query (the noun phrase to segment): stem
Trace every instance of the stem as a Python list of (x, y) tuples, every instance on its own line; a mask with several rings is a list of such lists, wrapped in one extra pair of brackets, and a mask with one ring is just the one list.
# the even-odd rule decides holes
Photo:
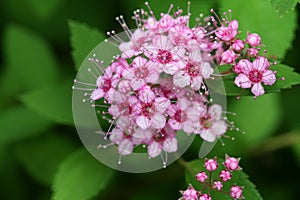
[(196, 172), (192, 169), (188, 163), (189, 162), (187, 162), (181, 157), (179, 157), (177, 161), (178, 163), (190, 173), (193, 175), (196, 175)]
[(269, 139), (264, 142), (249, 149), (249, 153), (253, 154), (254, 155), (261, 154), (278, 150), (279, 149), (286, 147), (291, 146), (299, 142), (300, 142), (300, 135), (299, 130), (288, 133), (282, 134), (280, 135)]

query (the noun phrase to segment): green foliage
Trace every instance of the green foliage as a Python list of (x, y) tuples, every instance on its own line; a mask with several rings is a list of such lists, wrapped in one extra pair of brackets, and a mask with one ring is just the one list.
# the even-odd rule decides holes
[(86, 24), (74, 21), (69, 21), (69, 26), (71, 34), (71, 43), (73, 51), (72, 54), (75, 65), (76, 70), (78, 70), (85, 57), (89, 54), (88, 53), (100, 43), (104, 41), (105, 37), (105, 35), (98, 30), (94, 28), (92, 28), (87, 25)]
[(65, 82), (58, 84), (50, 85), (41, 87), (26, 93), (20, 96), (21, 101), (29, 108), (37, 112), (55, 122), (61, 123), (62, 124), (73, 125), (72, 108), (71, 102), (72, 94), (72, 90), (71, 86), (72, 82)]
[(53, 185), (53, 192), (52, 200), (70, 200), (68, 199), (76, 200), (80, 200), (89, 199), (95, 196), (106, 187), (108, 186), (109, 182), (113, 176), (114, 172), (115, 171), (103, 165), (94, 158), (84, 149), (81, 149), (69, 156), (61, 165), (55, 177)]
[(22, 106), (17, 106), (19, 107), (15, 107), (8, 109), (0, 114), (0, 125), (1, 129), (0, 140), (0, 144), (4, 144), (13, 142), (24, 138), (30, 136), (42, 133), (45, 130), (50, 127), (52, 123), (48, 121), (48, 120), (36, 113)]
[(229, 118), (236, 123), (234, 124), (241, 129), (247, 133), (244, 135), (236, 135), (240, 140), (244, 140), (244, 143), (254, 144), (265, 139), (273, 133), (276, 129), (279, 124), (278, 124), (281, 119), (282, 114), (280, 100), (279, 96), (276, 94), (270, 94), (259, 97), (255, 100), (251, 97), (243, 97), (239, 100), (233, 100), (230, 105), (228, 109), (232, 112), (236, 113), (236, 116)]
[[(243, 192), (243, 196), (247, 199), (256, 200), (262, 200), (262, 198), (256, 189), (255, 185), (250, 181), (248, 180), (248, 176), (242, 171), (234, 171), (233, 174), (232, 178), (228, 182), (224, 183), (223, 190), (227, 191), (228, 193), (230, 190), (230, 186), (234, 185), (235, 184), (239, 186), (244, 186)], [(195, 174), (191, 174), (191, 172), (187, 171), (186, 172), (186, 183), (188, 184), (192, 184), (192, 185), (195, 189), (200, 190), (203, 188), (203, 185), (198, 182), (195, 177), (196, 173), (200, 172), (205, 170), (203, 166), (204, 166), (204, 159), (200, 160), (195, 160), (189, 163), (188, 164), (191, 169), (194, 173)], [(211, 193), (213, 199), (217, 199), (228, 200), (232, 199), (227, 195), (213, 190)], [(213, 179), (216, 179), (219, 174), (221, 170), (217, 169), (213, 174)], [(218, 163), (221, 163), (225, 160), (218, 158)]]
[(290, 48), (293, 40), (296, 28), (296, 21), (297, 17), (296, 12), (292, 11), (290, 13), (286, 14), (284, 18), (280, 18), (273, 8), (269, 1), (255, 0), (242, 1), (230, 0), (225, 1), (220, 1), (222, 11), (226, 11), (228, 9), (232, 9), (232, 18), (239, 20), (239, 28), (242, 32), (242, 36), (246, 36), (247, 31), (260, 34), (263, 43), (270, 54), (275, 56), (282, 59), (285, 55), (286, 50)]
[(16, 145), (15, 149), (15, 153), (18, 159), (28, 172), (34, 178), (44, 185), (49, 187), (54, 179), (54, 176), (60, 164), (69, 154), (75, 150), (75, 146), (70, 139), (52, 132), (48, 134), (33, 138), (30, 138), (21, 142)]
[[(47, 42), (37, 35), (26, 28), (19, 26), (15, 25), (11, 25), (6, 28), (4, 36), (4, 41), (6, 64), (7, 68), (5, 72), (10, 78), (8, 83), (5, 83), (5, 85), (10, 85), (10, 84), (18, 86), (17, 91), (25, 89), (31, 89), (35, 87), (45, 85), (56, 82), (59, 76), (56, 59), (53, 54)], [(3, 88), (8, 90), (11, 88)]]
[(286, 14), (293, 10), (294, 10), (295, 7), (298, 2), (298, 0), (271, 0), (271, 3), (274, 8), (279, 14), (282, 17)]

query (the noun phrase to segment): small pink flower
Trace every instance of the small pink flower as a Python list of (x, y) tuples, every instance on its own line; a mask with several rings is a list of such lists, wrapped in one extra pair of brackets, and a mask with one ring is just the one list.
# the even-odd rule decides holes
[(239, 39), (236, 39), (233, 43), (232, 45), (232, 49), (237, 52), (239, 52), (244, 49), (245, 45), (243, 41)]
[(261, 44), (261, 39), (259, 35), (255, 33), (251, 33), (253, 34), (248, 34), (248, 35), (246, 39), (246, 40), (250, 46), (257, 46)]
[(115, 87), (116, 87), (120, 79), (120, 75), (118, 74), (113, 74), (113, 73), (110, 67), (108, 67), (105, 71), (103, 76), (99, 76), (96, 81), (97, 89), (95, 89), (92, 93), (90, 97), (93, 100), (98, 100), (104, 97), (104, 98), (110, 102), (112, 100), (114, 91), (115, 91)]
[(202, 183), (206, 182), (205, 181), (208, 177), (206, 173), (204, 172), (199, 172), (196, 176), (197, 181), (198, 181)]
[(268, 69), (270, 65), (267, 59), (263, 57), (259, 57), (251, 63), (251, 62), (245, 59), (242, 59), (239, 63), (240, 68), (241, 66), (242, 72), (235, 79), (234, 83), (239, 87), (244, 88), (250, 88), (252, 87), (251, 91), (255, 96), (259, 96), (264, 94), (265, 93), (264, 88), (263, 88), (261, 83), (263, 83), (266, 85), (272, 85), (274, 84), (276, 80), (275, 73), (271, 70)]
[(202, 58), (202, 56), (199, 49), (195, 48), (192, 52), (189, 53), (188, 61), (185, 64), (185, 66), (179, 70), (174, 74), (173, 79), (174, 85), (179, 86), (177, 87), (183, 88), (191, 84), (191, 88), (195, 90), (199, 90), (202, 84), (204, 79), (208, 79), (211, 75), (213, 73), (213, 69), (208, 62), (205, 62)]
[(231, 50), (226, 50), (228, 51), (223, 52), (221, 56), (222, 60), (222, 62), (226, 63), (227, 64), (231, 64), (235, 63), (235, 59), (238, 57), (235, 53), (235, 52)]
[(223, 184), (219, 181), (215, 181), (214, 184), (213, 188), (218, 189), (216, 190), (221, 190), (223, 186)]
[(242, 193), (242, 189), (244, 189), (240, 186), (235, 186), (235, 185), (231, 187), (230, 192), (230, 196), (234, 199), (241, 199), (243, 198)]
[(195, 133), (200, 135), (203, 139), (209, 142), (213, 142), (218, 137), (222, 135), (226, 132), (227, 128), (225, 121), (221, 119), (222, 113), (222, 107), (219, 105), (215, 104), (208, 108), (208, 110), (201, 113), (198, 113), (199, 117), (195, 124), (194, 123), (195, 129)]
[(225, 182), (231, 179), (232, 175), (229, 171), (225, 170), (222, 170), (220, 173), (219, 177), (220, 177), (223, 182)]
[(222, 40), (224, 41), (228, 41), (233, 40), (236, 35), (237, 35), (238, 31), (238, 22), (237, 20), (233, 20), (230, 22), (229, 23), (228, 27), (225, 27), (222, 23), (222, 25), (218, 30), (216, 33), (216, 36)]
[(142, 53), (142, 49), (143, 45), (145, 45), (147, 39), (147, 33), (140, 29), (136, 29), (134, 33), (132, 35), (129, 42), (120, 43), (119, 48), (122, 53), (122, 57), (125, 58), (130, 58), (134, 56), (136, 56)]
[(249, 48), (247, 49), (248, 53), (247, 51), (249, 57), (253, 57), (251, 58), (257, 57), (259, 52), (258, 51), (256, 48)]
[(153, 130), (157, 132), (153, 134), (150, 142), (148, 142), (148, 153), (150, 157), (154, 158), (161, 154), (162, 150), (169, 153), (176, 152), (177, 150), (177, 140), (175, 137), (175, 131), (173, 130), (167, 125), (163, 129), (159, 130)]
[(198, 195), (199, 195), (198, 191), (196, 191), (193, 187), (189, 187), (187, 190), (183, 191), (182, 196), (183, 194), (183, 200), (198, 200)]
[(204, 166), (206, 169), (206, 170), (210, 171), (214, 171), (218, 168), (218, 164), (216, 160), (216, 158), (212, 159), (205, 160)]
[(211, 196), (208, 194), (202, 194), (199, 199), (200, 200), (212, 200)]
[(224, 165), (228, 170), (232, 171), (240, 169), (239, 164), (238, 166), (240, 159), (240, 158), (229, 157), (226, 153), (225, 158), (225, 162), (223, 163)]
[(242, 70), (238, 62), (233, 68), (233, 71), (237, 74), (243, 73), (242, 72)]
[(125, 79), (130, 80), (130, 84), (133, 90), (138, 90), (143, 87), (146, 83), (156, 83), (159, 77), (159, 73), (155, 68), (155, 67), (152, 62), (146, 61), (148, 60), (144, 58), (139, 56), (132, 61), (132, 66), (133, 67), (124, 69), (122, 74)]

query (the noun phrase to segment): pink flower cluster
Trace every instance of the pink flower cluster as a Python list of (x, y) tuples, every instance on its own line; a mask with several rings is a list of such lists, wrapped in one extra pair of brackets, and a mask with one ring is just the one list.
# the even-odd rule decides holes
[[(181, 130), (187, 134), (198, 134), (204, 141), (213, 142), (224, 134), (228, 128), (232, 128), (232, 124), (227, 124), (226, 117), (223, 117), (222, 105), (212, 104), (210, 91), (206, 84), (208, 80), (212, 80), (219, 75), (215, 73), (214, 61), (217, 65), (228, 64), (233, 65), (233, 70), (237, 75), (234, 82), (238, 87), (251, 88), (252, 93), (256, 96), (262, 95), (264, 91), (261, 83), (272, 85), (276, 81), (275, 74), (270, 68), (270, 64), (266, 58), (258, 55), (261, 38), (256, 34), (249, 34), (245, 42), (238, 38), (238, 20), (221, 19), (212, 11), (216, 15), (200, 19), (194, 27), (189, 27), (190, 13), (184, 15), (181, 9), (172, 12), (173, 4), (166, 14), (161, 13), (160, 18), (156, 18), (147, 2), (148, 11), (141, 9), (134, 12), (134, 18), (138, 28), (133, 31), (128, 28), (122, 16), (116, 18), (124, 30), (127, 40), (123, 36), (117, 35), (114, 31), (108, 32), (110, 39), (106, 40), (119, 49), (121, 53), (114, 56), (114, 60), (106, 68), (103, 61), (98, 60), (95, 54), (89, 60), (95, 67), (87, 69), (95, 79), (96, 84), (85, 83), (75, 80), (76, 83), (95, 87), (89, 95), (94, 107), (106, 108), (105, 113), (110, 115), (111, 126), (105, 135), (105, 139), (109, 139), (110, 144), (98, 146), (105, 148), (109, 145), (117, 145), (119, 154), (123, 156), (130, 155), (136, 147), (141, 145), (147, 148), (148, 153), (151, 158), (159, 156), (162, 152), (171, 153), (176, 152), (178, 148), (176, 133)], [(75, 90), (81, 87), (74, 86)], [(100, 101), (106, 105), (101, 105)]]
[[(212, 190), (223, 193), (228, 195), (235, 200), (244, 198), (242, 194), (243, 190), (242, 186), (233, 185), (230, 187), (230, 191), (224, 191), (223, 188), (224, 183), (229, 181), (232, 177), (233, 172), (237, 170), (242, 170), (239, 166), (239, 158), (229, 157), (231, 156), (226, 155), (223, 164), (224, 169), (218, 169), (220, 168), (216, 158), (210, 159), (205, 159), (204, 166), (205, 171), (201, 171), (196, 174), (196, 179), (199, 183), (203, 185), (202, 191), (197, 191), (191, 184), (185, 191), (181, 191), (182, 196), (179, 200), (212, 200), (211, 194), (209, 194)], [(213, 172), (218, 172), (218, 176), (214, 176)], [(206, 189), (209, 192), (205, 193)]]

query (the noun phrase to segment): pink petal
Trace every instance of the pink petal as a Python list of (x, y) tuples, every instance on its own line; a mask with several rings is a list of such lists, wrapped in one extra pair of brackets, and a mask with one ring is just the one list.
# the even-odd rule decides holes
[(177, 130), (183, 129), (182, 128), (182, 124), (177, 121), (173, 119), (169, 119), (168, 122), (168, 123), (172, 129)]
[(163, 116), (165, 115), (159, 114), (158, 113), (156, 114), (151, 118), (152, 122), (152, 127), (156, 129), (160, 129), (164, 128), (164, 127), (166, 123), (166, 118)]
[(171, 104), (169, 99), (168, 99), (164, 97), (158, 97), (154, 99), (156, 100), (155, 101), (154, 103), (156, 110), (160, 113), (162, 113), (167, 110), (167, 109), (170, 105)]
[(105, 94), (103, 90), (101, 89), (97, 89), (93, 91), (90, 97), (92, 101), (93, 100), (97, 100), (103, 98)]
[(194, 123), (192, 121), (188, 120), (186, 121), (182, 124), (182, 128), (184, 132), (189, 134), (194, 132), (195, 127), (194, 129)]
[(156, 83), (158, 81), (159, 77), (159, 73), (155, 72), (152, 72), (152, 73), (148, 75), (145, 79), (147, 83)]
[(153, 91), (152, 91), (150, 87), (147, 86), (145, 87), (140, 90), (139, 89), (138, 95), (140, 96), (138, 96), (141, 101), (145, 103), (149, 103), (153, 101), (155, 97), (155, 95)]
[(238, 29), (238, 21), (236, 20), (232, 20), (229, 24), (229, 26), (233, 29)]
[(264, 89), (261, 84), (262, 83), (255, 83), (252, 88), (251, 91), (255, 96), (259, 96), (264, 94), (265, 93)]
[(245, 59), (243, 59), (238, 62), (240, 63), (238, 63), (243, 73), (247, 75), (247, 74), (252, 70), (253, 66), (251, 62)]
[(118, 106), (113, 104), (113, 105), (110, 106), (108, 110), (108, 111), (112, 116), (117, 117), (120, 115), (120, 111)]
[(151, 126), (151, 123), (150, 119), (146, 118), (148, 117), (142, 116), (138, 116), (136, 120), (137, 125), (143, 129), (146, 129)]
[(134, 69), (132, 68), (127, 68), (123, 70), (122, 75), (124, 78), (130, 80), (134, 78)]
[(109, 138), (112, 143), (119, 143), (123, 138), (123, 131), (117, 128), (113, 129), (113, 130), (110, 135)]
[(173, 45), (169, 39), (168, 40), (167, 36), (161, 35), (156, 37), (155, 37), (153, 42), (155, 46), (159, 49), (169, 50), (170, 49), (174, 46)]
[(131, 80), (130, 84), (133, 90), (138, 90), (144, 86), (146, 84), (144, 80), (143, 79), (135, 78)]
[(193, 78), (191, 82), (191, 88), (194, 90), (199, 90), (203, 82), (202, 77), (200, 76)]
[(177, 106), (173, 104), (172, 104), (168, 107), (167, 112), (167, 114), (171, 117), (173, 117), (177, 110)]
[(222, 120), (219, 120), (217, 121), (212, 124), (211, 131), (215, 136), (219, 136), (224, 134), (226, 132), (227, 128), (227, 127), (226, 123)]
[(270, 65), (267, 59), (263, 57), (261, 57), (257, 58), (257, 59), (253, 61), (253, 68), (258, 70), (261, 71), (262, 71), (269, 67)]
[(175, 85), (182, 88), (189, 85), (190, 83), (190, 76), (185, 75), (187, 76), (185, 76), (180, 72), (176, 73), (175, 74), (173, 77), (173, 81)]
[(175, 152), (177, 151), (177, 139), (175, 138), (166, 138), (166, 139), (163, 143), (163, 150), (166, 152), (170, 152), (168, 153)]
[(162, 146), (161, 144), (156, 142), (153, 142), (149, 144), (148, 147), (148, 153), (150, 157), (154, 158), (158, 156), (161, 152), (162, 150)]
[(212, 105), (208, 110), (209, 115), (210, 114), (212, 119), (215, 120), (219, 120), (221, 118), (222, 112), (222, 107), (220, 105), (216, 104)]
[(212, 133), (210, 129), (205, 129), (201, 131), (200, 134), (201, 138), (205, 140), (206, 141), (210, 142), (214, 142), (216, 138), (216, 136)]
[(136, 41), (140, 40), (141, 38), (145, 37), (146, 33), (145, 35), (145, 32), (140, 29), (136, 29), (131, 38), (131, 40)]
[(132, 139), (133, 140), (135, 144), (148, 141), (152, 138), (152, 134), (151, 130), (148, 129), (144, 130), (140, 128), (137, 128), (132, 136), (133, 136)]
[(171, 62), (163, 66), (163, 71), (168, 74), (172, 75), (177, 71), (178, 71), (179, 68), (177, 63), (175, 62)]
[(124, 139), (126, 140), (121, 141), (118, 146), (118, 150), (120, 154), (120, 155), (124, 156), (129, 155), (132, 153), (134, 147), (132, 141), (128, 140), (129, 139)]
[(201, 72), (201, 76), (202, 75), (204, 79), (206, 79), (210, 77), (214, 70), (213, 69), (208, 62), (204, 62), (201, 66), (200, 68)]
[(146, 59), (142, 57), (139, 56), (135, 58), (132, 62), (132, 66), (135, 68), (141, 67), (145, 65), (147, 63), (147, 59)]
[(180, 98), (177, 102), (178, 105), (180, 109), (185, 111), (190, 105), (190, 100), (189, 102), (187, 98)]
[(273, 85), (275, 83), (276, 79), (276, 77), (273, 71), (269, 70), (266, 70), (263, 74), (263, 78), (262, 80), (265, 85)]
[(193, 62), (197, 63), (202, 62), (202, 55), (199, 48), (196, 48), (192, 50), (189, 54), (189, 59)]
[(131, 41), (129, 42), (124, 42), (119, 45), (119, 48), (121, 52), (125, 52), (129, 50), (133, 49), (134, 46), (132, 42)]
[(234, 83), (239, 87), (244, 88), (250, 88), (251, 86), (251, 82), (248, 77), (244, 74), (239, 74), (235, 79)]

